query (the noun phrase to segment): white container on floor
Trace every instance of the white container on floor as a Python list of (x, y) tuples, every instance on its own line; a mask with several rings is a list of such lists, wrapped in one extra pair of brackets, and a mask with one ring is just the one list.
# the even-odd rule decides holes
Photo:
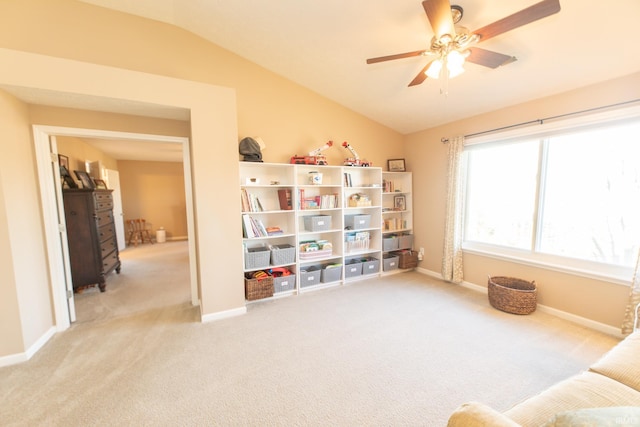
[(163, 227), (160, 227), (156, 232), (156, 242), (158, 243), (162, 243), (166, 242), (166, 229), (165, 231)]

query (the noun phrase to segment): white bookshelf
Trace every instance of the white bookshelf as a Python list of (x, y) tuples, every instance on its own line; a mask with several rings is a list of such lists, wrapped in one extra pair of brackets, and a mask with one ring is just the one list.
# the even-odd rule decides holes
[[(382, 172), (383, 185), (382, 200), (381, 206), (382, 212), (382, 234), (383, 258), (393, 251), (405, 249), (413, 249), (413, 219), (412, 172)], [(398, 272), (398, 270), (393, 270), (393, 272)]]
[[(239, 182), (241, 193), (246, 192), (259, 201), (258, 212), (245, 212), (246, 202), (241, 215), (247, 215), (267, 227), (279, 227), (283, 233), (273, 236), (254, 236), (246, 234), (243, 226), (243, 260), (245, 264), (244, 273), (281, 267), (288, 269), (296, 275), (295, 288), (284, 292), (275, 292), (274, 297), (285, 296), (338, 285), (379, 275), (382, 271), (383, 204), (385, 200), (382, 190), (382, 169), (374, 167), (327, 166), (241, 162)], [(252, 248), (286, 244), (295, 246), (295, 259), (289, 263), (254, 268), (251, 263), (247, 267), (247, 251)], [(364, 259), (368, 260), (366, 274), (349, 275), (344, 268)], [(331, 248), (301, 256), (300, 246), (311, 241)], [(291, 209), (282, 209), (277, 190), (289, 191), (291, 195)], [(305, 282), (306, 278), (316, 276), (313, 272), (309, 274), (314, 268), (320, 271), (321, 278), (327, 280)], [(368, 236), (367, 242), (352, 243), (354, 234), (361, 238)], [(330, 265), (326, 275), (321, 270)], [(360, 202), (353, 202), (356, 194)], [(363, 219), (368, 219), (368, 223), (362, 224)], [(347, 229), (350, 223), (355, 229)]]

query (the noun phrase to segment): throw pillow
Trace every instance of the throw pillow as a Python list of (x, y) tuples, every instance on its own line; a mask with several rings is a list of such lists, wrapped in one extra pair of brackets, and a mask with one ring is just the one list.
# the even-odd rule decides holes
[(602, 408), (589, 408), (563, 412), (557, 414), (542, 427), (628, 427), (640, 427), (640, 407), (604, 407)]

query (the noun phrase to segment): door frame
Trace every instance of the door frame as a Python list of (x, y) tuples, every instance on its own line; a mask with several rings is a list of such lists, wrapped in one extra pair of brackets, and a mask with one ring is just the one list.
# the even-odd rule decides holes
[(68, 265), (68, 259), (64, 257), (62, 238), (66, 239), (66, 231), (62, 232), (59, 222), (57, 210), (62, 201), (57, 199), (61, 194), (57, 194), (55, 184), (59, 181), (58, 168), (52, 168), (52, 163), (57, 164), (57, 160), (51, 155), (50, 136), (62, 136), (116, 139), (133, 139), (163, 143), (178, 143), (182, 144), (186, 206), (187, 230), (189, 254), (191, 301), (194, 306), (199, 305), (197, 269), (197, 257), (195, 237), (195, 228), (191, 171), (191, 160), (189, 144), (189, 138), (181, 137), (124, 132), (43, 125), (32, 125), (40, 192), (49, 270), (56, 326), (58, 332), (68, 329), (71, 323), (69, 313), (69, 303), (67, 297), (67, 282), (64, 265)]

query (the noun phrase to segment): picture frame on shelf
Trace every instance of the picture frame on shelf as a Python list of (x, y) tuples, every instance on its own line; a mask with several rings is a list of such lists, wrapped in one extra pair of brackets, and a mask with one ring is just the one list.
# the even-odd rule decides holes
[(60, 165), (59, 168), (61, 177), (63, 178), (62, 185), (64, 189), (64, 184), (66, 184), (68, 188), (75, 189), (73, 188), (78, 188), (78, 186), (74, 179), (73, 179), (66, 166)]
[(388, 171), (393, 172), (405, 172), (406, 170), (405, 159), (389, 159), (388, 162)]
[(95, 178), (93, 180), (95, 184), (95, 188), (98, 189), (108, 189), (106, 183), (103, 179), (99, 179)]
[(95, 189), (95, 185), (93, 181), (87, 172), (78, 170), (75, 170), (74, 172), (76, 176), (80, 181), (82, 184), (83, 188), (90, 189)]
[(406, 209), (406, 199), (404, 195), (398, 195), (394, 196), (394, 210), (401, 211), (407, 210)]
[(58, 153), (58, 158), (60, 167), (65, 167), (68, 171), (69, 167), (69, 158), (66, 156), (59, 154)]

